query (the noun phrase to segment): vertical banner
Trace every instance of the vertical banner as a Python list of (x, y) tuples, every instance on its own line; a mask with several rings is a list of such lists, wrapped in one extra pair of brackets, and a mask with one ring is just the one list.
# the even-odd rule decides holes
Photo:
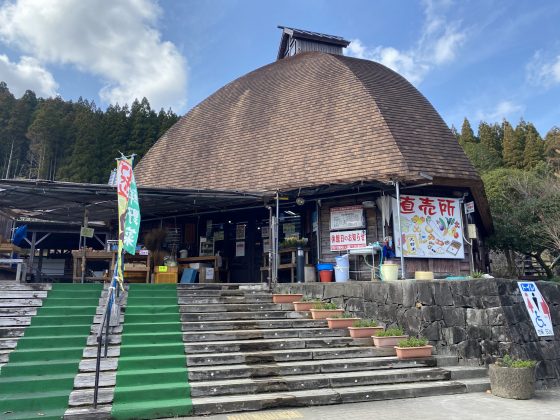
[(126, 216), (131, 185), (133, 176), (132, 167), (132, 158), (122, 158), (117, 160), (117, 183), (118, 205), (118, 225), (119, 229), (118, 240), (118, 249), (116, 265), (116, 276), (122, 287), (123, 277), (123, 264), (122, 255), (124, 247)]
[(136, 252), (136, 246), (139, 232), (141, 216), (140, 211), (137, 188), (134, 175), (132, 172), (132, 178), (129, 191), (129, 195), (124, 230), (123, 246), (125, 251), (134, 255)]

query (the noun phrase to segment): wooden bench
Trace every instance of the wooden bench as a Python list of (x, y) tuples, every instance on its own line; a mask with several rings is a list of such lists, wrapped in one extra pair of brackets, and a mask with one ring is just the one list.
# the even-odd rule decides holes
[(19, 258), (0, 258), (0, 264), (7, 264), (11, 266), (11, 265), (16, 264), (16, 281), (21, 283), (21, 278), (25, 279), (27, 273), (27, 269), (26, 260)]

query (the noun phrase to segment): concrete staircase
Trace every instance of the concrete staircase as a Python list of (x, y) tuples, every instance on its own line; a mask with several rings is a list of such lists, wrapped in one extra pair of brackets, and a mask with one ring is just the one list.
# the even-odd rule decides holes
[(489, 388), (485, 368), (458, 366), (458, 358), (449, 356), (433, 357), (421, 360), (399, 361), (392, 350), (364, 346), (350, 338), (346, 329), (330, 330), (324, 320), (311, 320), (307, 312), (294, 312), (292, 304), (272, 304), (272, 294), (263, 290), (238, 288), (231, 286), (179, 285), (179, 302), (182, 314), (185, 348), (194, 414), (201, 415), (293, 406), (320, 405), (484, 391)]

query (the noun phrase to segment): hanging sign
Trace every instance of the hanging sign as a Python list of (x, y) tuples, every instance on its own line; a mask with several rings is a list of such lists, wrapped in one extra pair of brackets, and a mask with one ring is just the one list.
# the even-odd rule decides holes
[(92, 238), (94, 235), (94, 228), (82, 227), (81, 226), (80, 232), (80, 236), (88, 238)]
[(245, 235), (246, 225), (244, 224), (237, 224), (236, 227), (236, 240), (243, 240), (245, 239)]
[(357, 248), (361, 248), (367, 246), (366, 235), (366, 230), (354, 230), (352, 231), (344, 231), (330, 232), (330, 247), (331, 251), (342, 251)]
[(474, 213), (475, 209), (475, 205), (473, 201), (465, 203), (465, 213), (468, 214)]
[(553, 336), (554, 334), (550, 309), (548, 305), (542, 296), (537, 286), (534, 282), (518, 282), (518, 286), (523, 298), (526, 307), (533, 323), (536, 332), (538, 336)]
[(397, 218), (397, 212), (400, 211), (401, 225), (401, 238), (395, 222), (394, 234), (395, 239), (396, 255), (400, 257), (402, 248), (404, 257), (460, 259), (464, 259), (463, 230), (460, 214), (461, 209), (459, 199), (449, 198), (405, 195), (400, 197), (400, 205), (398, 209), (396, 199), (393, 199), (393, 216), (396, 222)]
[(330, 230), (350, 229), (365, 228), (365, 219), (363, 213), (363, 207), (358, 205), (357, 206), (335, 207), (330, 209)]

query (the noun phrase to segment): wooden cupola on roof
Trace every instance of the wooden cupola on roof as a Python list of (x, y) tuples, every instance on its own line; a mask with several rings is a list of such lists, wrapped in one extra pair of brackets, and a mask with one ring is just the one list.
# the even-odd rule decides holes
[(351, 43), (341, 37), (281, 26), (277, 27), (283, 30), (277, 58), (278, 60), (295, 55), (299, 53), (308, 52), (320, 52), (332, 54), (343, 55), (343, 49)]

